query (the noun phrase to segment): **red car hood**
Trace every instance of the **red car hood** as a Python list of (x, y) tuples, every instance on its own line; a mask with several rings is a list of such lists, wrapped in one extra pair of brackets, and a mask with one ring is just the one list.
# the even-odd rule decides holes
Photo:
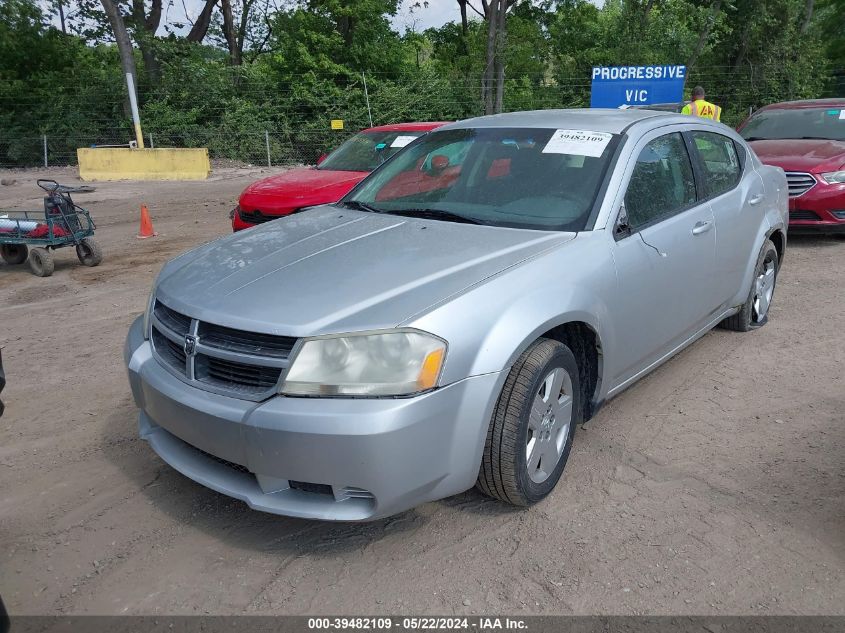
[(301, 207), (336, 202), (366, 176), (368, 172), (333, 171), (310, 168), (301, 168), (287, 171), (258, 181), (248, 186), (240, 196), (239, 205), (245, 211), (259, 210), (267, 214), (284, 214)]
[(753, 141), (749, 143), (761, 161), (767, 164), (778, 166), (788, 171), (823, 172), (840, 170), (845, 162), (845, 142), (832, 140), (819, 140), (784, 139), (780, 140), (765, 140)]

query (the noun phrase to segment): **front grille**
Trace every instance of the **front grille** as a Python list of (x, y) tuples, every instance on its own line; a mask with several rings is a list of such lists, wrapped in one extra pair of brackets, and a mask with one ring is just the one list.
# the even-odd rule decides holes
[[(152, 336), (153, 347), (160, 362), (176, 373), (185, 381), (207, 390), (252, 400), (259, 400), (273, 395), (283, 372), (288, 367), (288, 358), (296, 342), (296, 338), (238, 330), (200, 321), (178, 312), (156, 300), (153, 311)], [(188, 346), (193, 343), (193, 350)]]
[(170, 367), (182, 373), (186, 373), (186, 355), (183, 348), (179, 346), (165, 336), (157, 329), (153, 327), (152, 336), (153, 344), (161, 359)]
[(261, 393), (275, 386), (281, 374), (281, 368), (266, 367), (230, 361), (201, 354), (196, 357), (196, 379), (209, 384), (234, 389), (240, 392), (250, 392)]
[(798, 209), (790, 211), (790, 220), (802, 220), (817, 221), (821, 219), (819, 215), (814, 212), (810, 210), (802, 210)]
[(289, 485), (291, 489), (299, 490), (305, 492), (316, 494), (321, 494), (333, 496), (333, 490), (330, 485), (320, 484), (290, 480)]
[(181, 336), (187, 335), (189, 331), (191, 323), (191, 318), (187, 316), (172, 310), (159, 301), (155, 301), (154, 314), (162, 323), (168, 329)]
[(242, 331), (203, 322), (199, 326), (198, 334), (205, 345), (247, 354), (277, 358), (287, 358), (296, 342), (295, 338)]
[(249, 211), (240, 210), (239, 213), (240, 218), (245, 222), (253, 224), (261, 224), (274, 219), (276, 219), (280, 216), (266, 215), (259, 210), (249, 212)]
[(788, 185), (789, 197), (797, 197), (805, 193), (814, 186), (817, 182), (813, 175), (803, 172), (785, 172)]
[(206, 452), (192, 445), (193, 449), (218, 463), (238, 472), (246, 474), (252, 474), (248, 468), (239, 464), (229, 461)]

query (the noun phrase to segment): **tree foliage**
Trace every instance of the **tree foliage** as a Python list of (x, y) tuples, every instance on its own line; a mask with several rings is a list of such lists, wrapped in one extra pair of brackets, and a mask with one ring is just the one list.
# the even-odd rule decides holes
[[(418, 32), (397, 33), (390, 19), (398, 12), (398, 0), (225, 0), (206, 0), (192, 25), (170, 22), (160, 0), (106, 0), (118, 8), (133, 44), (143, 128), (169, 145), (208, 146), (215, 157), (249, 160), (266, 152), (265, 130), (269, 130), (273, 161), (309, 161), (344, 138), (329, 128), (329, 119), (344, 118), (348, 131), (375, 124), (407, 120), (447, 120), (478, 115), (490, 108), (481, 84), (489, 74), (489, 26), (468, 1), (468, 20)], [(753, 108), (776, 100), (824, 96), (841, 92), (845, 62), (845, 0), (607, 0), (599, 7), (587, 0), (503, 0), (508, 7), (505, 44), (496, 49), (504, 110), (587, 106), (592, 65), (682, 63), (689, 65), (688, 87), (704, 84), (710, 98), (724, 107), (723, 120), (735, 124)], [(49, 135), (52, 151), (71, 155), (75, 147), (98, 143), (126, 142), (132, 136), (120, 59), (102, 0), (63, 0), (68, 34), (53, 26), (59, 20), (34, 0), (0, 0), (0, 164), (36, 163), (41, 155), (41, 134)], [(416, 11), (426, 11), (425, 3), (417, 3)]]

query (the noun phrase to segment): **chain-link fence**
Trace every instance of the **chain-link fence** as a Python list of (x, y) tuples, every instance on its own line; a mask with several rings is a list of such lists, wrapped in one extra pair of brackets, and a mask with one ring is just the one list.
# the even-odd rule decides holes
[[(365, 89), (363, 77), (341, 80), (322, 78), (309, 87), (238, 86), (221, 102), (208, 99), (195, 108), (189, 97), (176, 104), (171, 95), (141, 94), (145, 145), (149, 147), (208, 147), (211, 160), (274, 166), (314, 163), (320, 155), (333, 149), (350, 135), (370, 125), (423, 120), (453, 120), (482, 114), (481, 85), (476, 79), (428, 76), (394, 79), (374, 75)], [(77, 148), (108, 145), (127, 146), (135, 138), (124, 102), (113, 89), (108, 96), (64, 92), (42, 116), (37, 101), (4, 101), (3, 84), (0, 86), (0, 155), (0, 167), (75, 166)], [(707, 89), (709, 99), (723, 106), (723, 122), (735, 126), (755, 108), (775, 101), (810, 96), (796, 92), (793, 79), (783, 69), (702, 67), (693, 70), (687, 78), (687, 88), (702, 83)], [(574, 77), (508, 77), (505, 92), (505, 111), (589, 106), (590, 94), (589, 70)], [(331, 119), (344, 120), (344, 130), (332, 130)], [(834, 73), (841, 83), (843, 75)]]

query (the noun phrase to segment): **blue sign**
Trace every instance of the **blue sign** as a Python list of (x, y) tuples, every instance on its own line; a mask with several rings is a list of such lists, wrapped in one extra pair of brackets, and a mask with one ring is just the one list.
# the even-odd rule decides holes
[(683, 98), (683, 92), (687, 68), (683, 65), (660, 65), (656, 66), (632, 66), (594, 67), (592, 71), (591, 108), (617, 108), (624, 105), (645, 105), (665, 103), (680, 103)]

